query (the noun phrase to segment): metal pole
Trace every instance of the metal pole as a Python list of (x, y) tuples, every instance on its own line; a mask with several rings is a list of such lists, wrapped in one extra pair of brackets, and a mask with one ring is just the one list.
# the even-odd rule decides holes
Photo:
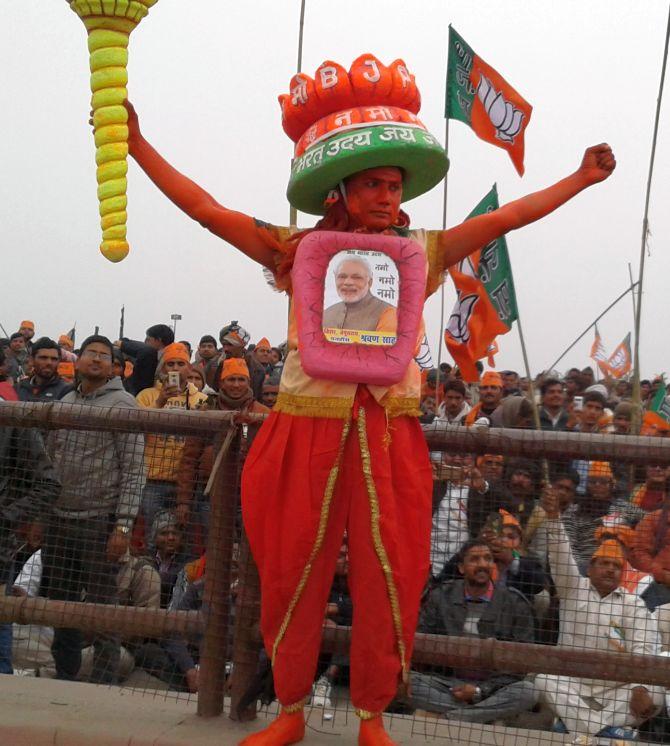
[[(301, 0), (301, 5), (299, 25), (297, 62), (296, 71), (298, 75), (302, 69), (302, 57), (304, 33), (304, 21), (306, 0)], [(289, 226), (297, 226), (297, 210), (291, 204), (289, 214)]]
[[(440, 325), (437, 340), (438, 347), (437, 362), (438, 373), (436, 387), (436, 412), (441, 403), (440, 390), (440, 367), (442, 359), (445, 307), (445, 282), (443, 281), (440, 287)], [(448, 189), (448, 170), (444, 177), (442, 220), (442, 230), (446, 230)], [(445, 117), (445, 152), (448, 152), (449, 132), (449, 118)]]
[(639, 348), (642, 298), (645, 257), (649, 232), (648, 218), (651, 186), (653, 173), (662, 98), (670, 37), (670, 5), (669, 5), (662, 65), (657, 102), (646, 192), (641, 241), (639, 274), (638, 279), (638, 291), (635, 320), (634, 364), (633, 379), (633, 401), (636, 406), (633, 409), (631, 426), (633, 432), (639, 432), (641, 421), (640, 409), (641, 405)]
[(225, 664), (228, 658), (228, 644), (231, 603), (230, 590), (238, 475), (239, 445), (239, 431), (232, 423), (224, 433), (216, 436), (213, 452), (217, 454), (211, 477), (210, 508), (210, 522), (207, 540), (205, 582), (203, 605), (206, 622), (206, 627), (201, 648), (201, 664), (197, 711), (199, 716), (212, 717), (222, 714), (225, 677)]
[(550, 369), (554, 369), (558, 364), (573, 347), (587, 334), (590, 329), (594, 327), (596, 323), (612, 309), (617, 303), (636, 287), (640, 283), (636, 283), (633, 284), (622, 293), (600, 314), (596, 318), (593, 322), (589, 324), (585, 330), (570, 344), (549, 368)]

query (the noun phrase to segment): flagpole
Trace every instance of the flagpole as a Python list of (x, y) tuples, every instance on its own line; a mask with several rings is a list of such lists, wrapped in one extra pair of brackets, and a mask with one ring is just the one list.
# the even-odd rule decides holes
[[(299, 25), (298, 43), (297, 62), (297, 66), (296, 73), (299, 74), (302, 69), (302, 56), (304, 32), (304, 21), (306, 0), (301, 0), (301, 5)], [(297, 226), (297, 209), (291, 205), (289, 212), (289, 226)]]
[(558, 364), (573, 347), (595, 326), (600, 319), (604, 316), (624, 297), (638, 286), (638, 282), (635, 282), (615, 299), (602, 313), (598, 315), (596, 319), (591, 323), (587, 327), (563, 352), (549, 368), (550, 369), (554, 369)]
[(634, 364), (633, 381), (633, 402), (637, 405), (633, 410), (632, 432), (635, 434), (639, 432), (641, 421), (639, 409), (641, 403), (639, 347), (643, 280), (644, 274), (645, 256), (649, 231), (648, 217), (651, 187), (654, 165), (658, 130), (670, 37), (670, 5), (669, 5), (662, 65), (657, 102), (646, 192), (644, 213), (642, 225), (642, 229), (638, 283), (638, 291), (635, 320)]
[[(633, 291), (631, 295), (632, 301), (634, 326), (635, 326), (637, 314), (636, 309), (636, 303), (635, 292)], [(628, 267), (629, 279), (631, 286), (633, 282), (632, 266), (630, 262), (628, 262)]]
[[(440, 390), (440, 383), (442, 355), (442, 338), (444, 327), (445, 305), (445, 281), (444, 278), (440, 286), (440, 325), (437, 340), (438, 347), (437, 362), (437, 367), (438, 371), (436, 389), (436, 410), (441, 403)], [(449, 171), (444, 176), (442, 216), (442, 231), (446, 230), (447, 212), (448, 184)], [(449, 133), (449, 117), (445, 117), (445, 152), (448, 153)]]

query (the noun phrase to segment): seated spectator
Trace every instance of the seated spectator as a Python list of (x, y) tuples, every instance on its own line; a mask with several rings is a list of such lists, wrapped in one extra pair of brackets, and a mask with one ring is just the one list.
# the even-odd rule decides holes
[(430, 424), (436, 419), (436, 401), (434, 396), (428, 395), (422, 397), (420, 403), (420, 409), (422, 413), (419, 418), (420, 424)]
[[(524, 530), (524, 537), (523, 544), (528, 550), (529, 555), (534, 557), (540, 561), (545, 569), (548, 567), (546, 520), (546, 514), (541, 504), (537, 504), (533, 509)], [(559, 510), (562, 520), (569, 519), (571, 515), (576, 509), (575, 504), (576, 488), (579, 483), (579, 476), (574, 469), (565, 468), (555, 472), (551, 481), (551, 486), (558, 500)]]
[(137, 396), (141, 391), (153, 387), (159, 360), (163, 350), (169, 345), (174, 344), (174, 334), (172, 329), (164, 324), (158, 324), (147, 328), (144, 343), (125, 338), (114, 343), (115, 347), (119, 348), (123, 354), (133, 359), (133, 371), (126, 381), (126, 388), (132, 395)]
[(113, 377), (118, 377), (123, 382), (126, 377), (126, 359), (123, 353), (117, 348), (114, 349), (112, 368)]
[(565, 407), (565, 388), (562, 382), (556, 378), (546, 378), (540, 386), (541, 404), (539, 415), (542, 430), (557, 431), (564, 431), (568, 429), (569, 414)]
[(631, 551), (631, 564), (638, 569), (653, 576), (654, 581), (643, 596), (648, 607), (651, 611), (670, 602), (670, 503), (666, 494), (666, 498), (661, 507), (647, 514), (636, 526)]
[(457, 553), (469, 537), (468, 522), (468, 501), (471, 490), (485, 491), (486, 484), (478, 469), (472, 467), (472, 457), (467, 455), (443, 453), (442, 464), (434, 465), (435, 475), (433, 498), (433, 510), (431, 544), (431, 564), (433, 576), (438, 576), (450, 558)]
[(444, 397), (442, 402), (438, 408), (438, 420), (451, 424), (463, 424), (464, 419), (470, 411), (470, 407), (466, 400), (466, 391), (465, 386), (462, 381), (454, 378), (449, 378), (444, 387)]
[(514, 516), (524, 529), (537, 502), (539, 471), (536, 464), (529, 459), (517, 458), (509, 461), (506, 467), (506, 479), (507, 493), (505, 502), (495, 507), (503, 508)]
[(479, 535), (489, 515), (502, 507), (511, 503), (511, 496), (503, 481), (504, 467), (504, 457), (497, 454), (485, 454), (477, 458), (476, 465), (484, 481), (481, 491), (473, 488), (470, 492), (468, 500), (467, 511), (468, 526), (470, 537), (475, 537)]
[(153, 565), (160, 576), (160, 608), (167, 608), (171, 597), (173, 588), (179, 574), (190, 558), (184, 548), (183, 533), (177, 521), (175, 514), (169, 511), (160, 511), (155, 517), (152, 527), (152, 533), (150, 543), (156, 549), (153, 559)]
[(474, 406), (465, 418), (464, 424), (470, 426), (482, 418), (490, 420), (493, 413), (500, 404), (502, 400), (503, 390), (503, 382), (500, 374), (494, 371), (487, 371), (481, 378), (479, 385), (479, 403)]
[[(348, 570), (348, 547), (345, 541), (341, 547), (336, 567), (334, 579), (328, 601), (324, 626), (345, 626), (352, 627), (353, 607), (347, 582)], [(327, 708), (332, 708), (331, 694), (333, 686), (337, 683), (340, 677), (349, 667), (349, 656), (345, 653), (336, 653), (328, 657), (326, 668), (314, 684), (310, 705)]]
[(200, 340), (197, 348), (195, 365), (204, 370), (206, 369), (208, 365), (214, 361), (218, 364), (219, 351), (217, 345), (216, 339), (211, 335), (203, 335)]
[(281, 367), (283, 364), (283, 358), (282, 351), (277, 347), (272, 347), (271, 350), (270, 360), (274, 367)]
[[(658, 652), (658, 631), (656, 623), (640, 599), (621, 588), (620, 583), (625, 560), (619, 542), (611, 540), (601, 543), (589, 560), (587, 578), (580, 575), (559, 512), (557, 494), (550, 488), (543, 493), (542, 504), (547, 516), (550, 564), (561, 604), (560, 645), (581, 650), (590, 649), (652, 655)], [(637, 735), (633, 729), (654, 715), (663, 704), (663, 690), (659, 687), (624, 684), (610, 681), (541, 674), (536, 677), (535, 685), (558, 719), (555, 729), (567, 731), (574, 736), (590, 737), (598, 735), (614, 738), (632, 739)]]
[[(163, 681), (172, 689), (183, 691), (198, 692), (199, 669), (193, 656), (198, 654), (198, 643), (191, 644), (176, 635), (164, 640), (147, 642), (135, 651), (136, 664), (149, 673)], [(198, 610), (202, 608), (205, 578), (206, 558), (202, 557), (187, 564), (180, 572), (174, 587), (168, 610), (173, 611), (185, 611)]]
[[(145, 536), (148, 548), (153, 549), (150, 542), (152, 525), (157, 511), (174, 508), (177, 489), (177, 476), (185, 440), (176, 436), (148, 434), (146, 438), (145, 456), (148, 472), (142, 502), (142, 509), (145, 525)], [(207, 400), (206, 395), (200, 392), (187, 379), (190, 368), (187, 350), (179, 343), (173, 343), (163, 350), (160, 364), (157, 370), (158, 379), (155, 385), (140, 392), (136, 398), (139, 405), (144, 408), (193, 410), (203, 405)], [(178, 373), (180, 383), (176, 386), (170, 385), (169, 373)]]
[(273, 365), (271, 359), (271, 354), (272, 348), (267, 338), (263, 337), (259, 342), (257, 342), (252, 353), (256, 361), (264, 370), (266, 374), (272, 373)]
[(57, 372), (61, 359), (60, 348), (56, 342), (43, 336), (33, 344), (31, 356), (33, 374), (31, 378), (26, 378), (20, 381), (17, 386), (18, 397), (22, 401), (58, 401), (67, 393), (73, 390), (73, 384), (64, 381)]
[(586, 495), (578, 497), (574, 507), (566, 511), (563, 517), (563, 521), (577, 565), (582, 573), (586, 572), (597, 546), (595, 531), (607, 521), (611, 525), (616, 523), (631, 526), (637, 522), (639, 510), (630, 505), (627, 500), (615, 497), (613, 473), (609, 462), (588, 461), (588, 477), (586, 483)]
[(659, 464), (648, 464), (645, 468), (645, 482), (634, 489), (631, 499), (631, 504), (639, 508), (647, 513), (660, 509), (667, 500), (668, 490), (668, 481), (670, 478), (670, 468), (665, 464), (657, 463)]
[[(532, 612), (526, 599), (516, 590), (493, 584), (494, 559), (487, 544), (475, 539), (466, 543), (461, 550), (459, 569), (463, 579), (442, 583), (432, 590), (422, 611), (418, 629), (424, 633), (443, 635), (489, 638), (519, 642), (534, 642), (534, 624)], [(446, 675), (411, 672), (411, 699), (414, 707), (438, 713), (451, 720), (485, 723), (512, 717), (533, 707), (536, 701), (533, 685), (521, 675), (490, 671), (453, 669)]]

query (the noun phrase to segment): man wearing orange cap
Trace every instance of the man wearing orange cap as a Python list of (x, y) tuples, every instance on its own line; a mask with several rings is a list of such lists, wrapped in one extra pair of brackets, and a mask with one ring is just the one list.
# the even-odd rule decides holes
[[(648, 612), (642, 600), (620, 587), (625, 558), (620, 542), (613, 539), (604, 540), (591, 555), (586, 578), (579, 573), (559, 512), (558, 495), (550, 488), (543, 493), (542, 504), (547, 516), (548, 549), (552, 575), (561, 604), (559, 644), (581, 650), (598, 650), (651, 655), (658, 652), (658, 630), (656, 621)], [(663, 691), (659, 687), (617, 683), (610, 681), (541, 674), (535, 678), (535, 685), (569, 734), (589, 739), (598, 735), (632, 740), (636, 737), (635, 728), (656, 713), (663, 703)]]
[[(179, 525), (188, 525), (191, 512), (196, 512), (205, 531), (208, 527), (208, 498), (202, 493), (211, 473), (213, 461), (211, 440), (197, 437), (186, 437), (177, 475), (176, 515)], [(243, 358), (229, 358), (223, 362), (216, 404), (217, 409), (242, 413), (268, 414), (271, 410), (254, 399), (248, 368)]]
[[(184, 445), (183, 440), (172, 435), (147, 434), (145, 441), (145, 460), (148, 472), (142, 502), (142, 511), (144, 519), (145, 537), (148, 546), (151, 539), (151, 529), (156, 513), (161, 510), (174, 510), (177, 486), (177, 475)], [(207, 396), (199, 391), (188, 379), (190, 355), (182, 343), (174, 342), (164, 348), (157, 371), (157, 380), (155, 385), (140, 392), (136, 398), (139, 405), (143, 408), (196, 410), (206, 402)], [(170, 384), (169, 373), (176, 373), (180, 379), (178, 385)]]
[(481, 378), (479, 385), (479, 403), (473, 407), (464, 420), (464, 424), (468, 426), (473, 425), (479, 418), (486, 418), (490, 419), (493, 413), (501, 403), (503, 395), (503, 380), (499, 373), (492, 371), (486, 371)]
[[(613, 154), (605, 143), (588, 149), (578, 171), (549, 188), (445, 231), (411, 231), (401, 203), (428, 191), (443, 179), (449, 164), (445, 151), (417, 117), (421, 95), (402, 59), (387, 66), (368, 53), (356, 58), (349, 71), (331, 60), (323, 63), (314, 79), (301, 73), (292, 79), (290, 94), (281, 97), (284, 130), (297, 143), (287, 195), (296, 210), (323, 216), (314, 229), (301, 232), (275, 227), (225, 207), (169, 165), (142, 136), (135, 111), (128, 105), (129, 153), (177, 207), (273, 273), (274, 285), (291, 296), (287, 355), (278, 400), (247, 458), (242, 485), (245, 527), (259, 568), (262, 594), (261, 626), (283, 712), (267, 731), (249, 738), (248, 745), (295, 743), (305, 736), (303, 704), (310, 691), (319, 651), (323, 614), (345, 528), (349, 537), (352, 597), (356, 608), (351, 651), (351, 694), (360, 719), (359, 744), (390, 744), (380, 716), (401, 681), (407, 681), (420, 598), (428, 571), (432, 480), (428, 454), (417, 419), (421, 376), (410, 347), (420, 345), (422, 301), (440, 288), (446, 270), (495, 238), (547, 215), (584, 189), (607, 178), (616, 166)], [(417, 281), (400, 288), (399, 306), (407, 300), (407, 333), (400, 339), (409, 343), (396, 369), (383, 349), (391, 374), (376, 385), (362, 361), (376, 355), (366, 344), (336, 349), (319, 333), (313, 339), (324, 353), (348, 356), (354, 368), (306, 369), (304, 354), (309, 348), (298, 309), (308, 302), (308, 281), (293, 283), (300, 270), (313, 267), (303, 252), (327, 239), (333, 245), (361, 234), (389, 239), (388, 246), (412, 248), (402, 257), (417, 269)]]
[(270, 344), (267, 338), (263, 337), (255, 346), (253, 353), (258, 363), (265, 367), (272, 366), (271, 357), (272, 346)]
[(33, 321), (29, 320), (23, 320), (20, 324), (19, 331), (25, 339), (26, 344), (26, 348), (30, 354), (32, 345), (31, 339), (32, 340), (35, 334), (35, 326)]

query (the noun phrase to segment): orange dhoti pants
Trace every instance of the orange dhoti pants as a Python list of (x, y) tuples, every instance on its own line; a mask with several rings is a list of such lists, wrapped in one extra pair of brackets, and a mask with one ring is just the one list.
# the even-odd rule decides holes
[(427, 447), (417, 418), (402, 416), (387, 420), (385, 411), (361, 385), (354, 401), (351, 420), (316, 418), (273, 412), (262, 426), (247, 456), (242, 479), (242, 502), (244, 523), (261, 582), (261, 628), (268, 656), (272, 659), (275, 687), (279, 701), (286, 707), (308, 697), (315, 677), (326, 607), (345, 529), (348, 537), (349, 555), (348, 583), (353, 603), (353, 621), (350, 654), (352, 702), (355, 708), (371, 714), (383, 711), (395, 695), (400, 678), (408, 674), (421, 594), (429, 571), (432, 479)]

